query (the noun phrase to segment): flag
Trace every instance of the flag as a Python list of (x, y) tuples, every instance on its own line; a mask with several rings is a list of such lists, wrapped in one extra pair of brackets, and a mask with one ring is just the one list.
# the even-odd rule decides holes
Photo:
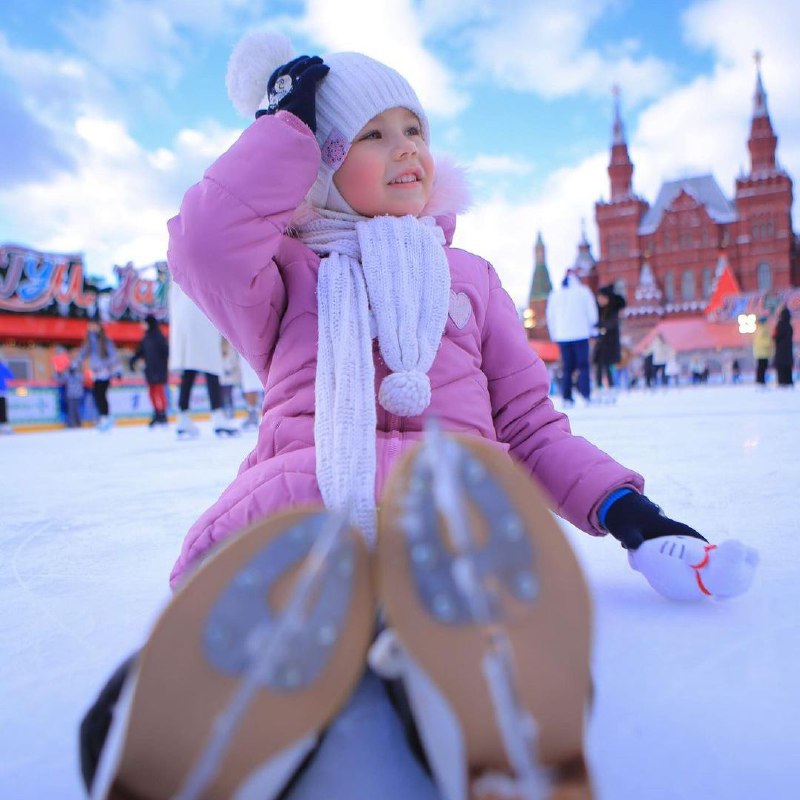
[(722, 307), (725, 298), (731, 295), (741, 294), (741, 290), (735, 277), (725, 257), (721, 256), (717, 269), (715, 281), (709, 300), (704, 313), (708, 316), (717, 310)]

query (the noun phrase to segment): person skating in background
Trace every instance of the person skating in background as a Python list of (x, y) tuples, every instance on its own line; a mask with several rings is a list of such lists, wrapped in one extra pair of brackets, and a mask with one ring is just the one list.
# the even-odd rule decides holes
[[(649, 356), (650, 366), (649, 373), (646, 374), (646, 383), (648, 387), (655, 386), (668, 386), (667, 367), (667, 363), (674, 358), (674, 351), (659, 332), (651, 341), (645, 352), (646, 360)], [(651, 379), (647, 380), (647, 374), (649, 375)]]
[(234, 388), (241, 384), (240, 359), (239, 355), (225, 338), (221, 336), (222, 364), (222, 371), (220, 375), (220, 382), (222, 406), (227, 418), (231, 420), (234, 416)]
[(83, 403), (85, 390), (83, 372), (80, 365), (77, 361), (73, 361), (68, 366), (65, 371), (59, 374), (59, 385), (63, 387), (66, 406), (66, 428), (82, 428), (81, 408)]
[(70, 365), (71, 360), (66, 348), (60, 345), (56, 345), (50, 360), (53, 376), (57, 386), (58, 396), (58, 405), (59, 417), (66, 425), (67, 421), (67, 407), (65, 389), (65, 385), (63, 379)]
[(559, 344), (562, 366), (561, 394), (566, 408), (574, 405), (573, 388), (574, 372), (578, 372), (577, 391), (587, 403), (591, 401), (591, 387), (589, 353), (589, 339), (597, 334), (598, 307), (594, 296), (589, 288), (583, 284), (578, 269), (570, 267), (560, 285), (553, 290), (548, 297), (546, 307), (546, 318), (550, 338)]
[(8, 420), (8, 412), (6, 394), (7, 396), (8, 381), (13, 380), (13, 373), (3, 357), (2, 353), (0, 353), (0, 435), (6, 435), (12, 433), (12, 428)]
[(613, 390), (616, 384), (615, 375), (615, 366), (619, 364), (622, 358), (620, 335), (620, 322), (619, 315), (626, 305), (625, 299), (615, 291), (613, 283), (600, 288), (597, 295), (598, 313), (598, 334), (594, 345), (593, 358), (596, 369), (596, 387), (602, 390), (604, 378), (608, 390)]
[(219, 377), (223, 370), (220, 333), (174, 281), (169, 286), (170, 331), (169, 344), (169, 369), (181, 375), (179, 391), (177, 434), (179, 438), (193, 438), (199, 435), (199, 429), (190, 416), (191, 392), (198, 373), (204, 374), (210, 407), (212, 431), (219, 436), (232, 436), (240, 433), (226, 417), (222, 405), (222, 398)]
[(774, 341), (774, 350), (773, 363), (776, 373), (778, 387), (793, 387), (793, 368), (794, 364), (793, 345), (793, 328), (791, 322), (791, 313), (785, 304), (778, 313), (773, 337)]
[(144, 334), (129, 362), (130, 369), (134, 372), (139, 361), (144, 360), (144, 373), (150, 399), (153, 409), (153, 416), (148, 424), (151, 428), (157, 425), (168, 425), (167, 412), (168, 406), (166, 387), (168, 380), (168, 367), (169, 347), (168, 342), (161, 329), (158, 320), (152, 315), (148, 315), (143, 322)]
[(771, 330), (768, 324), (769, 317), (765, 316), (759, 316), (757, 325), (753, 340), (753, 355), (756, 361), (756, 382), (757, 388), (766, 388), (766, 379), (769, 362), (773, 355), (774, 351), (774, 343)]
[[(381, 63), (355, 52), (292, 60), (284, 39), (255, 33), (239, 44), (229, 65), (229, 90), (256, 120), (185, 195), (178, 216), (169, 221), (171, 274), (255, 370), (266, 389), (259, 440), (228, 488), (189, 530), (171, 576), (176, 605), (194, 596), (232, 623), (206, 628), (205, 654), (231, 660), (232, 687), (253, 652), (263, 654), (265, 637), (236, 632), (249, 597), (256, 598), (257, 618), (267, 612), (265, 574), (286, 584), (302, 536), (271, 539), (277, 550), (251, 551), (249, 567), (216, 587), (218, 600), (203, 597), (205, 580), (230, 555), (254, 543), (246, 526), (278, 525), (308, 503), (349, 520), (369, 543), (388, 541), (376, 515), (377, 498), (434, 420), (441, 432), (459, 432), (502, 471), (517, 462), (528, 472), (517, 502), (526, 505), (531, 475), (543, 485), (555, 511), (591, 535), (612, 534), (655, 589), (669, 597), (704, 598), (697, 577), (701, 552), (709, 564), (707, 593), (737, 595), (748, 587), (754, 567), (753, 551), (730, 541), (713, 550), (700, 533), (668, 517), (643, 494), (643, 478), (571, 431), (568, 419), (552, 407), (546, 367), (529, 345), (515, 307), (492, 266), (480, 257), (450, 246), (457, 214), (464, 209), (463, 177), (430, 154), (428, 118), (407, 80)], [(304, 713), (289, 690), (323, 670), (324, 652), (349, 652), (339, 624), (297, 627), (309, 634), (306, 656), (256, 677), (283, 680), (284, 715), (251, 714), (255, 729), (239, 741), (267, 748), (229, 780), (226, 796), (395, 799), (441, 797), (396, 732), (399, 717), (375, 674), (357, 661), (359, 682), (337, 724), (336, 715), (347, 695), (279, 745), (273, 736)], [(412, 704), (415, 721), (438, 712), (439, 734), (421, 737), (434, 775), (448, 800), (465, 800), (485, 777), (458, 733), (463, 721), (439, 694), (438, 703)], [(389, 675), (394, 660), (407, 691), (420, 689), (435, 697), (434, 684), (400, 643), (382, 636), (369, 658)], [(427, 601), (445, 619), (459, 613), (450, 598), (453, 572), (437, 570), (438, 550), (415, 547), (415, 561), (433, 568)], [(111, 680), (85, 722), (84, 751), (102, 749), (102, 724), (126, 680), (127, 666)], [(149, 671), (182, 687), (211, 670), (199, 647), (185, 646), (173, 652), (183, 663)], [(590, 792), (579, 752), (561, 751), (551, 777)], [(495, 728), (488, 732), (484, 715), (472, 713), (504, 769), (499, 795), (513, 797), (515, 777)], [(450, 674), (490, 672), (488, 647), (467, 658), (448, 650)], [(183, 781), (156, 738), (138, 753), (160, 762), (177, 787)], [(512, 518), (506, 520), (498, 541), (531, 543)], [(458, 470), (479, 482), (487, 476), (482, 464), (456, 461)], [(337, 579), (359, 574), (353, 558), (334, 562)], [(570, 633), (558, 607), (547, 616), (547, 630)], [(567, 658), (550, 675), (554, 690), (575, 663)], [(498, 698), (513, 719), (524, 719), (514, 697)], [(567, 699), (582, 710), (589, 681)], [(356, 753), (357, 769), (342, 769), (340, 752)], [(409, 513), (382, 510), (382, 520), (400, 524)], [(135, 758), (128, 775), (133, 782), (149, 773)], [(318, 608), (333, 615), (345, 588)], [(435, 505), (417, 533), (437, 525)], [(557, 587), (564, 575), (557, 565), (547, 579)], [(462, 691), (455, 700), (469, 707), (474, 697)], [(520, 675), (537, 689), (541, 674)], [(520, 591), (537, 594), (539, 588), (522, 581)], [(203, 692), (186, 693), (194, 709)], [(368, 637), (375, 620), (370, 608), (366, 621)], [(536, 725), (539, 742), (551, 725)], [(480, 561), (489, 576), (498, 564)], [(135, 702), (142, 683), (130, 682)], [(83, 773), (91, 784), (92, 757)], [(531, 559), (528, 549), (514, 567)], [(527, 737), (533, 721), (525, 710)], [(439, 499), (461, 502), (457, 493)], [(182, 637), (189, 622), (173, 630)]]
[(244, 398), (246, 409), (246, 417), (242, 424), (242, 431), (257, 431), (261, 421), (261, 409), (263, 398), (263, 386), (258, 375), (245, 358), (240, 356), (240, 363), (241, 389)]
[(122, 372), (115, 345), (108, 336), (102, 323), (97, 319), (93, 319), (88, 322), (86, 337), (75, 360), (81, 365), (86, 360), (93, 377), (92, 394), (99, 417), (97, 425), (98, 430), (102, 432), (109, 430), (112, 424), (112, 420), (108, 398), (108, 393), (112, 378), (121, 378)]

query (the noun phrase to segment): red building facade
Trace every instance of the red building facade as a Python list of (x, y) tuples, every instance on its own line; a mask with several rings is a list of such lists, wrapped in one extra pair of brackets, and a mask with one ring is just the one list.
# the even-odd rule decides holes
[(633, 192), (633, 165), (629, 154), (616, 93), (609, 168), (610, 198), (595, 205), (595, 217), (599, 233), (600, 253), (591, 282), (598, 285), (614, 282), (627, 301), (625, 332), (634, 343), (660, 320), (701, 317), (713, 290), (715, 276), (727, 263), (744, 293), (784, 290), (800, 284), (800, 243), (792, 228), (791, 210), (793, 195), (792, 180), (776, 160), (777, 140), (769, 114), (761, 75), (758, 67), (749, 137), (750, 171), (736, 180), (734, 198), (729, 201), (711, 174), (664, 182), (653, 205)]

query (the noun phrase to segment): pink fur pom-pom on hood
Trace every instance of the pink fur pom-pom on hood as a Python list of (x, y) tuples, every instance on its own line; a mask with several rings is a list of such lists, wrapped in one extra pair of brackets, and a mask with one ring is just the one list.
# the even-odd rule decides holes
[(437, 156), (435, 160), (435, 177), (431, 194), (420, 216), (455, 216), (465, 212), (471, 205), (471, 196), (466, 169), (449, 156)]

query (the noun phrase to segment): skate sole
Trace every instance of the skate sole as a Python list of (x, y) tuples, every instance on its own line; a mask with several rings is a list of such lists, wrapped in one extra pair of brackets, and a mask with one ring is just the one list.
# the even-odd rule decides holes
[[(254, 525), (219, 548), (178, 591), (156, 623), (135, 667), (136, 680), (122, 746), (106, 800), (166, 800), (177, 793), (208, 743), (211, 727), (240, 685), (241, 675), (226, 673), (210, 661), (208, 646), (209, 624), (232, 588), (241, 585), (246, 571), (280, 536), (289, 535), (311, 516), (323, 513), (321, 509), (302, 509), (286, 512)], [(360, 535), (352, 528), (348, 540), (353, 542), (349, 563), (349, 594), (338, 630), (330, 639), (327, 657), (315, 678), (298, 689), (262, 685), (236, 727), (214, 779), (200, 796), (206, 800), (235, 797), (237, 788), (262, 765), (303, 738), (320, 732), (346, 701), (361, 674), (374, 626), (374, 603), (367, 552)], [(286, 569), (265, 595), (257, 594), (276, 614), (285, 606), (306, 558)], [(217, 655), (224, 660), (232, 649), (223, 644)]]
[[(521, 520), (532, 557), (536, 588), (534, 601), (523, 601), (503, 584), (497, 583), (501, 608), (498, 621), (510, 639), (521, 705), (534, 717), (538, 731), (538, 765), (551, 770), (554, 781), (548, 800), (588, 800), (593, 794), (584, 756), (584, 723), (590, 688), (591, 604), (585, 580), (572, 549), (548, 510), (544, 495), (524, 471), (499, 450), (468, 437), (453, 437), (479, 462), (507, 498)], [(470, 780), (486, 771), (511, 774), (482, 666), (490, 627), (466, 621), (445, 622), (419, 590), (419, 564), (415, 566), (406, 532), (402, 527), (416, 459), (421, 451), (418, 446), (403, 457), (389, 478), (381, 503), (377, 552), (377, 586), (389, 622), (401, 642), (444, 695), (461, 725)], [(469, 524), (482, 545), (490, 541), (489, 525), (474, 503), (469, 501)], [(447, 558), (455, 552), (444, 519), (438, 513), (433, 524)], [(489, 546), (502, 550), (505, 544), (495, 536)], [(513, 564), (518, 551), (507, 551), (505, 562)]]

